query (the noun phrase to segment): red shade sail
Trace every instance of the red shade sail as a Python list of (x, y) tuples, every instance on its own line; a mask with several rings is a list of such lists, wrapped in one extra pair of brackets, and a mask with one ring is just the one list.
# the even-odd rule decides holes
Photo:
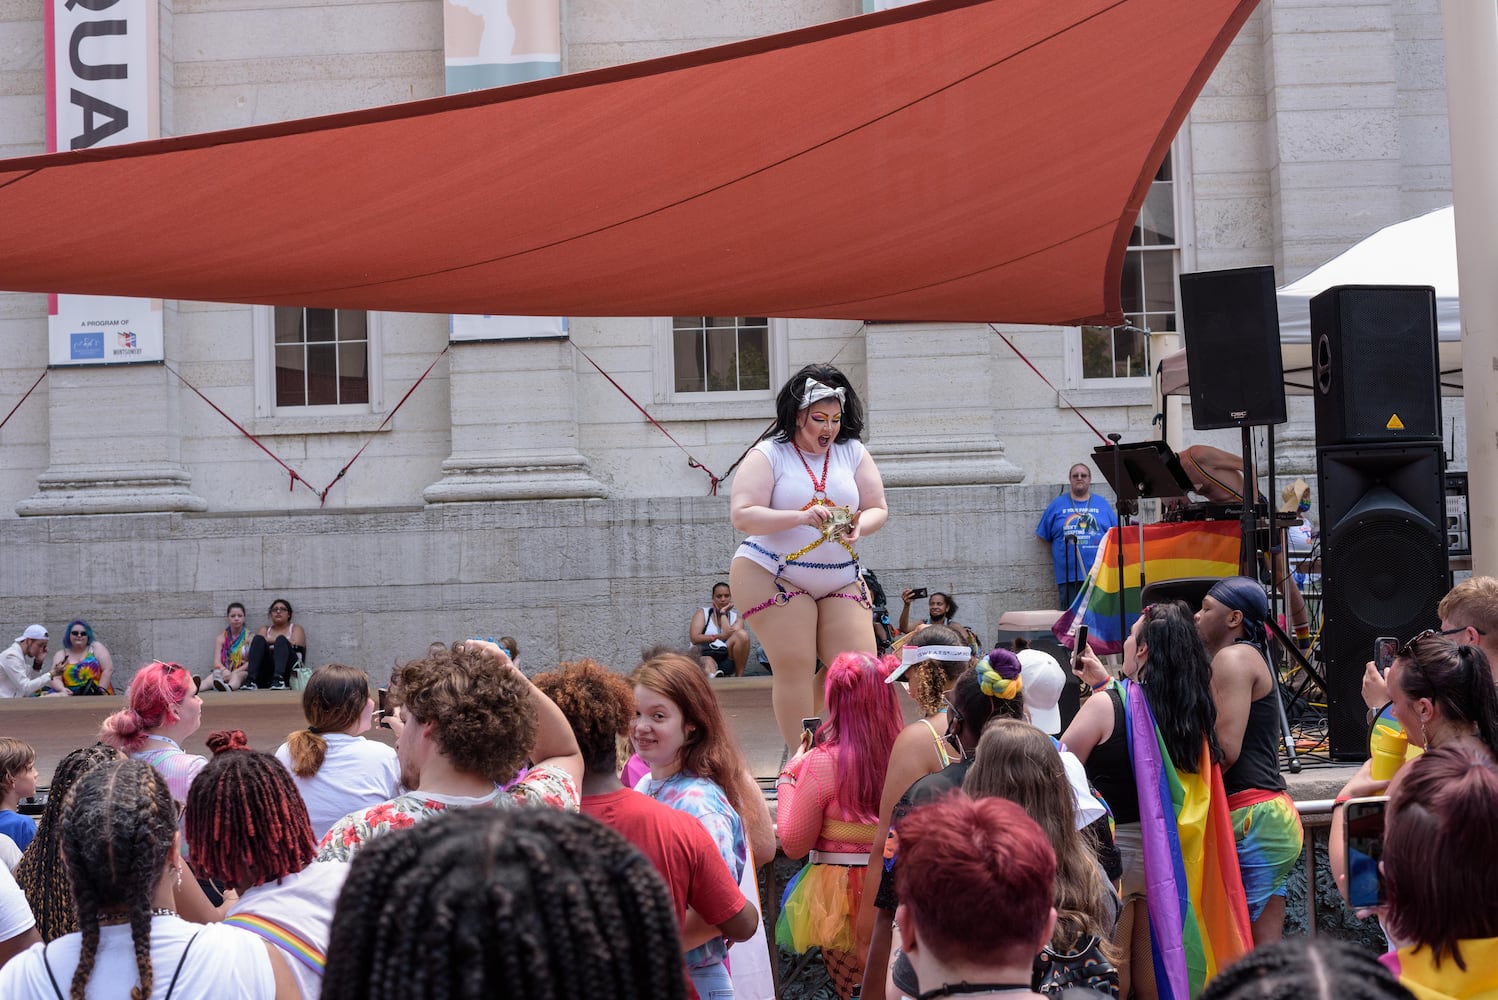
[(398, 311), (536, 315), (723, 315), (1055, 323), (1118, 320), (1121, 263), (1134, 218), (1176, 131), (1211, 70), (1254, 5), (1253, 0), (927, 0), (914, 6), (672, 57), (487, 91), (285, 123), (0, 162), (0, 289)]

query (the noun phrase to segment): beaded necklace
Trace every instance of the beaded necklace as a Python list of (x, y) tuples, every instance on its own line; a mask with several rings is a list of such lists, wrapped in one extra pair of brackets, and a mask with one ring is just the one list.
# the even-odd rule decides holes
[(825, 454), (821, 480), (817, 479), (799, 446), (795, 446), (795, 450), (811, 480), (813, 488), (813, 502), (818, 502), (818, 498), (822, 498), (820, 502), (826, 503), (826, 487), (830, 462), (830, 446)]
[[(127, 913), (100, 913), (98, 917), (98, 923), (102, 926), (111, 926), (129, 923), (131, 919), (131, 915)], [(178, 916), (176, 909), (156, 907), (151, 909), (149, 913), (152, 917), (161, 916)]]

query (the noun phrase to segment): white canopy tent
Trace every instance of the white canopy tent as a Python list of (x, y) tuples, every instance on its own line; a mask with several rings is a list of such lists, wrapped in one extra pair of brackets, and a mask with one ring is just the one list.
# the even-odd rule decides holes
[[(1459, 302), (1453, 208), (1449, 206), (1385, 227), (1303, 277), (1277, 290), (1277, 302), (1286, 389), (1289, 393), (1307, 395), (1312, 391), (1309, 300), (1325, 289), (1340, 285), (1430, 285), (1436, 290), (1439, 349), (1443, 395), (1460, 395), (1462, 390)], [(1181, 350), (1161, 359), (1160, 390), (1162, 395), (1186, 395), (1189, 391), (1185, 350)]]

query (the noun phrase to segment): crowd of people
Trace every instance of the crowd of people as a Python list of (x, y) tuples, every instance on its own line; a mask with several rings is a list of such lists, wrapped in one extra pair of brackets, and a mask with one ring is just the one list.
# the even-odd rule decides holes
[[(1084, 645), (1068, 665), (1038, 648), (981, 649), (949, 593), (905, 589), (895, 653), (881, 653), (855, 545), (887, 517), (879, 472), (859, 441), (862, 407), (841, 371), (809, 365), (779, 393), (776, 424), (746, 460), (733, 486), (733, 524), (750, 536), (689, 626), (689, 647), (649, 649), (628, 672), (586, 659), (527, 675), (512, 637), (433, 643), (424, 657), (396, 666), (378, 704), (365, 670), (333, 662), (308, 671), (305, 633), (281, 597), (253, 636), (242, 603), (229, 605), (207, 679), (219, 691), (299, 686), (305, 724), (274, 746), (252, 748), (238, 729), (210, 733), (210, 759), (183, 747), (204, 726), (203, 677), (174, 662), (152, 661), (133, 673), (124, 706), (55, 768), (39, 823), (17, 807), (37, 792), (36, 752), (22, 741), (0, 737), (0, 995), (7, 998), (638, 997), (769, 1000), (775, 994), (771, 952), (816, 953), (841, 998), (1036, 996), (1234, 1000), (1249, 997), (1498, 998), (1498, 880), (1487, 860), (1498, 813), (1498, 660), (1498, 580), (1475, 577), (1440, 604), (1441, 625), (1404, 643), (1386, 674), (1370, 669), (1363, 687), (1384, 752), (1351, 780), (1338, 801), (1331, 855), (1343, 886), (1344, 803), (1375, 803), (1383, 817), (1376, 911), (1390, 946), (1378, 959), (1323, 939), (1283, 940), (1285, 887), (1302, 851), (1304, 830), (1278, 770), (1278, 686), (1267, 643), (1265, 588), (1245, 576), (1217, 581), (1197, 609), (1172, 601), (1144, 608), (1126, 638), (1117, 675)], [(32, 625), (0, 657), (0, 686), (12, 694), (109, 692), (114, 674), (109, 652), (80, 619), (48, 666), (48, 631)], [(720, 708), (711, 677), (744, 672), (752, 632), (774, 664), (773, 709), (786, 749), (771, 808)], [(1058, 598), (1065, 601), (1088, 539), (1106, 520), (1081, 465), (1037, 532), (1056, 545)], [(780, 893), (761, 895), (757, 872), (779, 855), (806, 863)], [(1063, 725), (1060, 694), (1078, 681), (1091, 692)], [(911, 603), (925, 595), (929, 618), (911, 623)], [(366, 735), (388, 727), (395, 746)]]

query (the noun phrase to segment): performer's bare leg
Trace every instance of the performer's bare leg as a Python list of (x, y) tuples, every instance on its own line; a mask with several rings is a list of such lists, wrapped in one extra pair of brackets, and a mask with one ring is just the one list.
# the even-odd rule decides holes
[[(817, 645), (820, 658), (824, 664), (829, 664), (835, 656), (843, 652), (854, 651), (878, 654), (870, 610), (860, 601), (830, 595), (818, 602)], [(856, 583), (851, 585), (843, 592), (852, 595), (860, 595), (861, 591)]]
[[(766, 607), (745, 620), (762, 646), (772, 669), (772, 702), (778, 727), (787, 747), (796, 747), (800, 741), (801, 719), (817, 715), (818, 694), (815, 683), (816, 639), (818, 633), (818, 604), (809, 596), (795, 596), (783, 605)], [(736, 605), (742, 609), (755, 608), (776, 594), (773, 574), (745, 558), (734, 559), (730, 568), (730, 582)], [(859, 610), (872, 629), (868, 612), (850, 601), (838, 600)]]

